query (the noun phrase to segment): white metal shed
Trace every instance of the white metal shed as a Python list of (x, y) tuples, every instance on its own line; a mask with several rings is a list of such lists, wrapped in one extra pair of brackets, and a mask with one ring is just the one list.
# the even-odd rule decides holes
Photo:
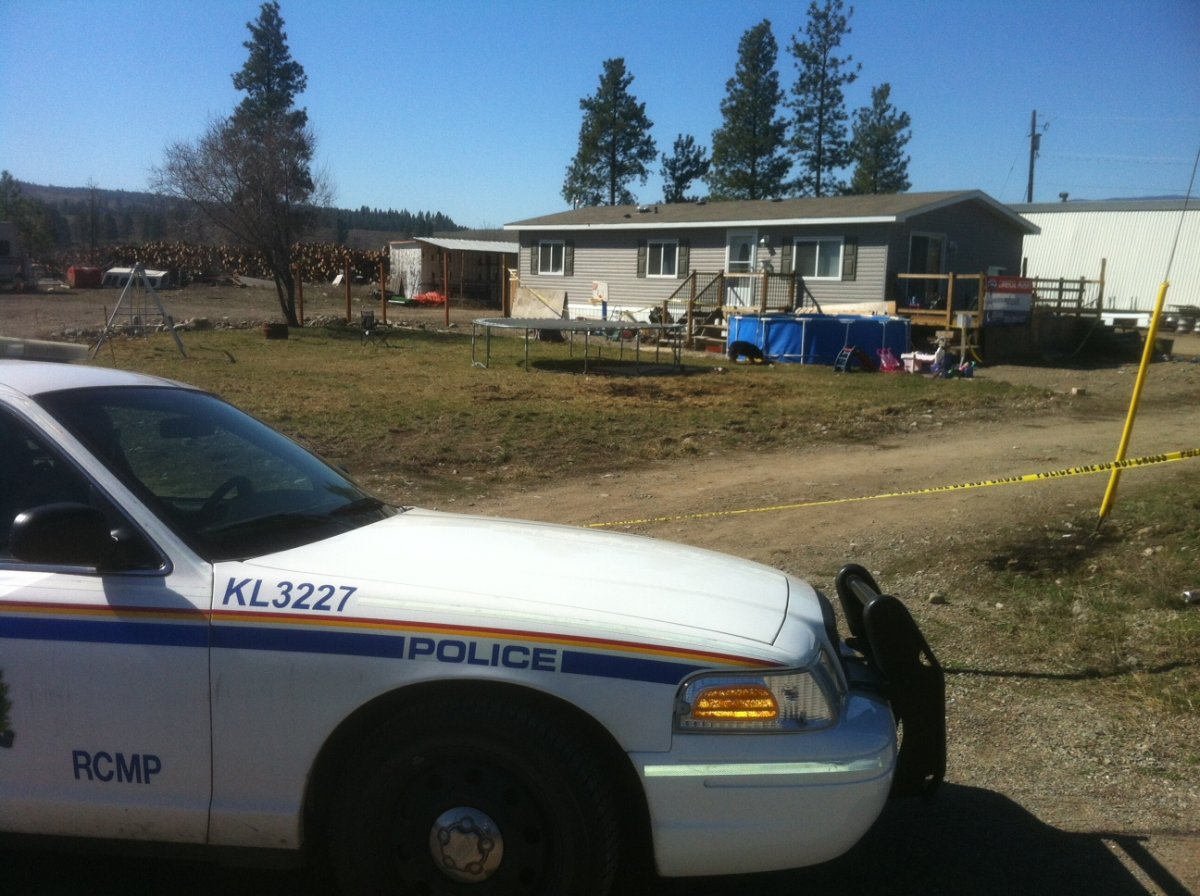
[(1178, 199), (1150, 200), (1078, 201), (1059, 203), (1013, 205), (1012, 209), (1040, 228), (1040, 232), (1023, 236), (1024, 265), (1029, 276), (1073, 280), (1098, 277), (1102, 260), (1106, 260), (1104, 311), (1139, 312), (1148, 319), (1163, 280), (1168, 278), (1167, 311), (1178, 305), (1200, 305), (1200, 202)]
[(425, 292), (445, 292), (447, 275), (461, 297), (488, 300), (495, 305), (502, 298), (507, 278), (507, 258), (514, 264), (520, 247), (516, 242), (467, 238), (430, 237), (390, 242), (388, 246), (391, 276), (388, 288), (395, 294), (411, 298)]

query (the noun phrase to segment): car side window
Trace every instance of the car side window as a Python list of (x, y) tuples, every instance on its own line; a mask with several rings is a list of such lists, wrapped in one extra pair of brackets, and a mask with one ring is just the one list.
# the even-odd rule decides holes
[[(85, 474), (52, 445), (45, 436), (11, 413), (0, 410), (0, 560), (14, 561), (10, 534), (17, 515), (50, 504), (73, 503), (91, 505), (104, 512), (114, 530), (123, 529), (128, 534), (126, 521), (99, 492)], [(120, 561), (123, 568), (158, 568), (162, 561), (141, 536), (123, 540)]]
[(15, 516), (36, 506), (64, 502), (88, 503), (90, 485), (80, 472), (48, 447), (47, 443), (24, 423), (7, 413), (0, 413), (0, 556), (10, 557), (9, 535)]

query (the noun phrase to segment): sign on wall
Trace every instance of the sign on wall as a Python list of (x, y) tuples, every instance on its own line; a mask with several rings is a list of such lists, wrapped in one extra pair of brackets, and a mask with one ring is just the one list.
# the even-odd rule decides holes
[(986, 278), (986, 293), (984, 321), (985, 325), (1019, 325), (1028, 323), (1031, 316), (1033, 292), (1033, 281), (1029, 278), (1010, 276), (996, 276)]

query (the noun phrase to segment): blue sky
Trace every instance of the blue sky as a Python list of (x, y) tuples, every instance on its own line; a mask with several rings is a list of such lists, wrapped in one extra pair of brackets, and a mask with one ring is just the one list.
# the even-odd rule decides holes
[[(581, 98), (595, 92), (604, 59), (623, 56), (662, 153), (684, 132), (709, 147), (742, 33), (767, 17), (780, 46), (780, 83), (790, 88), (796, 69), (786, 47), (804, 25), (808, 2), (543, 0), (414, 2), (410, 0), (281, 0), (289, 46), (309, 77), (301, 99), (319, 139), (318, 160), (334, 185), (337, 206), (442, 211), (464, 226), (487, 227), (561, 210), (564, 171), (577, 147)], [(859, 80), (847, 90), (850, 110), (869, 103), (871, 87), (888, 81), (893, 103), (912, 117), (909, 172), (913, 190), (981, 189), (1003, 202), (1023, 202), (1027, 185), (1030, 117), (1034, 109), (1045, 129), (1035, 175), (1034, 201), (1057, 201), (1060, 191), (1079, 199), (1185, 194), (1200, 141), (1200, 0), (857, 0), (844, 50), (863, 64)], [(195, 139), (212, 118), (229, 114), (240, 98), (230, 79), (246, 60), (247, 23), (259, 15), (255, 0), (0, 0), (0, 166), (21, 181), (142, 191), (169, 142)], [(642, 203), (662, 198), (657, 164), (648, 183), (632, 187)]]

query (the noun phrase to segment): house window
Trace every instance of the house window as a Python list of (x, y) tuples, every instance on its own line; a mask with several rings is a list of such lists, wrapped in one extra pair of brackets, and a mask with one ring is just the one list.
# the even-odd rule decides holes
[(565, 242), (561, 241), (540, 241), (538, 252), (538, 265), (536, 273), (546, 275), (564, 275)]
[(796, 239), (794, 245), (794, 272), (808, 279), (842, 279), (842, 270), (843, 240), (839, 238), (815, 238), (813, 239)]
[(732, 231), (727, 234), (726, 272), (731, 274), (748, 273), (753, 273), (755, 268), (756, 256), (757, 233), (753, 231)]
[(674, 240), (668, 240), (658, 241), (652, 240), (647, 243), (647, 277), (665, 277), (672, 278), (676, 277), (678, 268), (678, 242)]

